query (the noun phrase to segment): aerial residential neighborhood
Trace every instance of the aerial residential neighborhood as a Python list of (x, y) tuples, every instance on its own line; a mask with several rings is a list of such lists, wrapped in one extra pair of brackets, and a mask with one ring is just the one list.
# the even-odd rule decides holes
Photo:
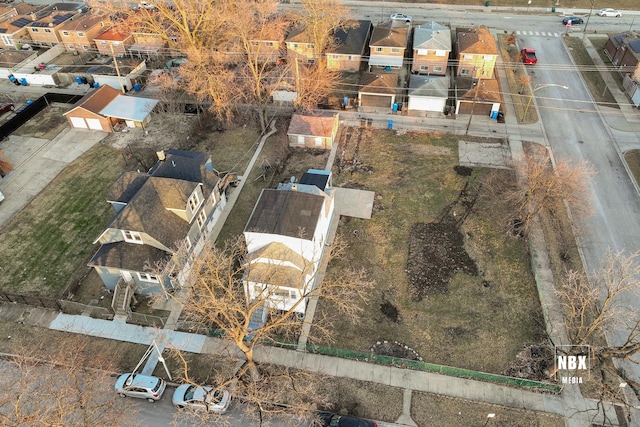
[(32, 0), (0, 2), (0, 348), (3, 367), (0, 394), (2, 425), (85, 425), (376, 426), (630, 426), (640, 424), (640, 343), (636, 327), (640, 322), (640, 33), (635, 22), (640, 12), (633, 0), (597, 5), (591, 0), (564, 0), (548, 4), (462, 0), (397, 3), (326, 0), (253, 0), (125, 2)]

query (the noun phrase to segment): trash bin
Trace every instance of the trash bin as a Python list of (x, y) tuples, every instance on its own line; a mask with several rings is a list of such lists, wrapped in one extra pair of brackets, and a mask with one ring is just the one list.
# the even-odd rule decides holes
[(388, 120), (388, 128), (389, 130), (393, 129), (393, 120)]
[(490, 5), (490, 1), (488, 0), (486, 1), (485, 2), (485, 7), (489, 7)]
[(505, 123), (504, 113), (503, 111), (499, 111), (497, 115), (497, 122), (500, 123)]
[(392, 106), (392, 110), (393, 112), (397, 112), (398, 110), (398, 104), (396, 103), (395, 102)]
[(498, 116), (498, 112), (496, 109), (495, 111), (491, 111), (491, 113), (490, 118), (495, 120), (495, 118), (496, 120)]

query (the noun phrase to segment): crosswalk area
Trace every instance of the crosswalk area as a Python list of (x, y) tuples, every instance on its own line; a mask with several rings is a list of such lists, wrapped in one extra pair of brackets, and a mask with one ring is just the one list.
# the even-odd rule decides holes
[(515, 34), (520, 35), (526, 36), (527, 35), (531, 36), (552, 37), (560, 37), (563, 33), (557, 32), (553, 32), (531, 31), (523, 31), (518, 30)]

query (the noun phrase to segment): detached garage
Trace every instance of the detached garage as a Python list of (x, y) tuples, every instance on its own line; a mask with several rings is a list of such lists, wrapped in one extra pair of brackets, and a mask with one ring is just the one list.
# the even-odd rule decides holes
[(100, 114), (100, 111), (115, 99), (121, 92), (108, 86), (101, 86), (100, 88), (86, 95), (77, 102), (73, 108), (64, 114), (72, 128), (96, 130), (107, 132), (112, 132), (112, 121), (107, 117)]
[(338, 131), (339, 123), (339, 115), (331, 113), (321, 113), (317, 115), (313, 115), (293, 114), (287, 134), (290, 147), (304, 147), (331, 150)]
[(83, 97), (69, 112), (64, 113), (71, 127), (77, 129), (85, 129), (112, 132), (115, 124), (120, 122), (131, 128), (143, 128), (149, 122), (150, 114), (157, 104), (157, 100), (146, 98), (122, 95), (119, 91), (106, 85)]
[(411, 75), (410, 80), (408, 94), (408, 110), (415, 112), (432, 112), (443, 113), (448, 98), (449, 90), (448, 83), (450, 79), (446, 76), (435, 76)]
[(358, 92), (358, 98), (360, 107), (364, 111), (387, 110), (391, 110), (395, 102), (399, 75), (391, 73), (387, 74), (363, 73), (361, 81), (361, 87)]

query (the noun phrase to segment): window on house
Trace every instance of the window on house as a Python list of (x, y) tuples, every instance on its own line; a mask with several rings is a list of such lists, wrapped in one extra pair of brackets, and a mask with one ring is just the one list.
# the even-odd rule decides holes
[(356, 58), (354, 56), (350, 55), (348, 57), (348, 61), (352, 61)]
[(133, 231), (129, 231), (123, 230), (122, 232), (125, 242), (131, 243), (142, 244), (143, 244), (143, 241), (141, 236), (140, 233)]
[(483, 61), (490, 61), (494, 58), (490, 55), (485, 55), (483, 59), (485, 60)]
[(87, 51), (88, 49), (89, 51), (89, 47), (85, 45), (82, 46), (83, 50)]
[(83, 32), (79, 32), (76, 34), (80, 37), (84, 37), (84, 33)]
[(298, 44), (297, 43), (293, 43), (292, 46), (295, 50), (296, 49), (298, 48)]
[(138, 278), (140, 281), (156, 283), (159, 283), (159, 280), (157, 276), (152, 274), (146, 273), (137, 273)]
[(120, 44), (120, 42), (113, 42), (113, 46), (119, 46)]
[(99, 41), (100, 45), (105, 46), (106, 46), (106, 41)]
[(429, 66), (427, 65), (420, 65), (420, 70), (423, 71), (427, 71), (429, 70)]
[(188, 201), (190, 209), (193, 211), (195, 211), (198, 206), (200, 202), (199, 199), (197, 191), (196, 193), (195, 191), (191, 197), (190, 197)]
[(307, 64), (313, 64), (315, 63), (315, 59), (311, 59), (313, 58), (307, 60)]
[(265, 43), (266, 45), (266, 46), (270, 47), (274, 47), (275, 45), (275, 43), (271, 41), (269, 41)]
[(47, 33), (51, 33), (52, 32), (51, 29), (47, 29), (49, 28), (43, 30), (45, 31), (43, 32)]
[(206, 215), (203, 209), (199, 214), (196, 219), (198, 225), (201, 230), (206, 221)]
[(62, 35), (64, 36), (68, 36), (69, 35), (68, 31), (62, 31)]
[(401, 49), (400, 51), (400, 48), (392, 48), (391, 51), (393, 53), (400, 53)]
[(306, 48), (311, 49), (315, 48), (314, 47), (314, 45), (312, 44), (306, 44)]
[(473, 59), (473, 55), (467, 54), (468, 55), (464, 55), (463, 58), (465, 60), (471, 60)]
[(250, 41), (250, 45), (254, 47), (256, 47), (260, 44), (258, 43), (260, 42), (254, 40)]
[(35, 33), (39, 32), (40, 31), (36, 28), (31, 28), (30, 30)]
[(469, 75), (469, 70), (467, 69), (462, 69), (460, 73), (462, 75)]
[(71, 44), (72, 45), (68, 45), (68, 49), (73, 50), (75, 50), (75, 46)]
[(446, 56), (446, 52), (448, 51), (442, 50), (435, 50), (435, 56)]
[(185, 239), (185, 245), (187, 250), (190, 250), (192, 246), (192, 244), (189, 237), (187, 236)]
[(441, 66), (434, 66), (434, 72), (441, 72), (443, 71), (443, 67)]
[(381, 47), (376, 47), (375, 50), (375, 52), (379, 52), (377, 53), (383, 52), (383, 48)]
[(290, 295), (289, 290), (280, 288), (276, 288), (273, 292), (273, 295), (282, 298), (290, 298)]

